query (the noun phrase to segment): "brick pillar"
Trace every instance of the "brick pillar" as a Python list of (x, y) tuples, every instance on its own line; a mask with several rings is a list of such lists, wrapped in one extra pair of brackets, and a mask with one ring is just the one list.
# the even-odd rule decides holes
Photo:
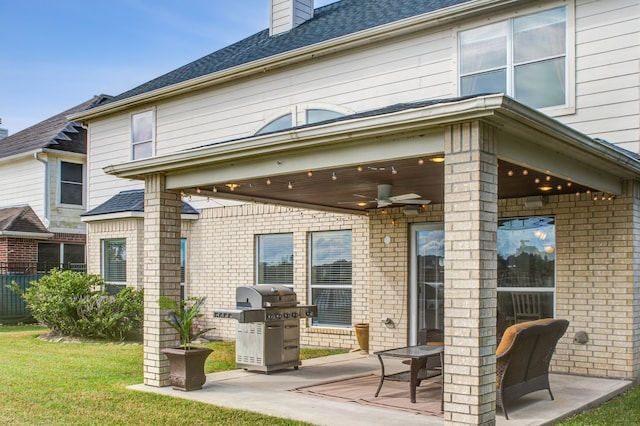
[(169, 370), (168, 359), (160, 352), (162, 348), (178, 346), (179, 342), (177, 333), (169, 326), (162, 321), (163, 315), (158, 305), (158, 300), (162, 294), (178, 299), (180, 295), (180, 268), (181, 200), (178, 192), (166, 190), (164, 175), (156, 174), (145, 178), (144, 213), (144, 379), (145, 384), (157, 387), (168, 386)]
[(495, 370), (497, 283), (497, 266), (496, 243), (497, 221), (497, 162), (494, 129), (488, 125), (478, 121), (449, 126), (445, 130), (445, 182), (444, 186), (445, 212), (445, 327), (444, 416), (446, 424), (480, 425), (495, 424)]

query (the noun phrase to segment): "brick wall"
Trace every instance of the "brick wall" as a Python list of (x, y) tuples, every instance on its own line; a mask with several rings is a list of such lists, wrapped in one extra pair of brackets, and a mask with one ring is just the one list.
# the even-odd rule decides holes
[[(640, 192), (639, 185), (628, 182), (625, 186), (625, 193), (612, 200), (593, 200), (592, 196), (561, 195), (547, 197), (545, 207), (533, 210), (524, 208), (524, 199), (499, 200), (499, 218), (526, 216), (553, 215), (556, 220), (556, 317), (568, 319), (570, 323), (569, 329), (558, 345), (552, 364), (553, 371), (599, 376), (634, 378), (640, 374), (639, 361), (640, 308), (638, 287), (640, 283)], [(371, 273), (371, 339), (370, 346), (373, 351), (407, 344), (408, 316), (408, 248), (409, 224), (423, 222), (443, 222), (442, 205), (431, 205), (417, 217), (405, 218), (401, 208), (387, 209), (385, 216), (378, 211), (371, 215), (370, 257)], [(588, 344), (573, 343), (573, 337), (577, 331), (586, 331), (589, 337)], [(396, 297), (395, 305), (384, 305), (374, 302), (389, 297)], [(395, 328), (388, 327), (379, 321), (383, 316), (394, 319)], [(383, 243), (384, 236), (392, 237), (389, 246)]]
[[(302, 304), (309, 303), (308, 284), (308, 234), (314, 231), (351, 230), (353, 243), (352, 259), (353, 263), (352, 313), (353, 323), (367, 321), (369, 317), (367, 309), (368, 301), (368, 218), (364, 216), (345, 215), (269, 205), (250, 204), (221, 208), (204, 209), (198, 221), (183, 224), (183, 236), (187, 238), (187, 291), (189, 295), (206, 295), (205, 316), (208, 326), (216, 327), (214, 337), (224, 339), (234, 339), (236, 322), (231, 320), (213, 319), (212, 311), (213, 307), (235, 307), (235, 287), (255, 284), (255, 236), (260, 234), (281, 233), (293, 233), (294, 245), (294, 286), (298, 299)], [(358, 347), (353, 328), (335, 328), (313, 327), (301, 320), (301, 344), (307, 346)]]

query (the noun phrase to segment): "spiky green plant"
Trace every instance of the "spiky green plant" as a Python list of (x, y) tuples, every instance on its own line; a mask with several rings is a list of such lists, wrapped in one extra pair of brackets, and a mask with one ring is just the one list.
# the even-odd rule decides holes
[(194, 330), (194, 322), (196, 318), (204, 316), (200, 311), (205, 301), (205, 297), (198, 298), (194, 297), (177, 301), (173, 298), (166, 296), (161, 296), (158, 302), (161, 309), (169, 309), (170, 311), (167, 316), (163, 321), (172, 327), (179, 333), (181, 344), (181, 348), (187, 350), (192, 348), (192, 341), (205, 334), (214, 328), (209, 328)]

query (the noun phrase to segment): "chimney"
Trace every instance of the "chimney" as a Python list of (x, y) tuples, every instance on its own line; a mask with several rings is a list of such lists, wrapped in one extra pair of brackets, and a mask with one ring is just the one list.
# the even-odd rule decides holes
[[(8, 136), (8, 130), (6, 129), (0, 128), (0, 141)], [(0, 125), (2, 124), (2, 120), (0, 117)]]
[(313, 0), (270, 0), (270, 36), (281, 34), (289, 31), (313, 17), (314, 11), (314, 4)]

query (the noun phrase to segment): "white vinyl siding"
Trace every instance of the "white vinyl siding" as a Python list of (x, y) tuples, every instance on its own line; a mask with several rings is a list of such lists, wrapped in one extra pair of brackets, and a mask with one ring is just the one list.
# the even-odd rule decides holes
[(604, 1), (597, 2), (582, 0), (577, 2), (576, 11), (576, 92), (578, 108), (575, 115), (562, 118), (566, 123), (594, 137), (599, 137), (635, 152), (640, 152), (640, 122), (637, 118), (640, 114), (640, 40), (640, 3), (634, 0)]
[(42, 222), (44, 219), (44, 181), (45, 165), (33, 159), (33, 154), (22, 158), (0, 162), (0, 184), (2, 188), (0, 192), (0, 206), (29, 205), (39, 217)]

